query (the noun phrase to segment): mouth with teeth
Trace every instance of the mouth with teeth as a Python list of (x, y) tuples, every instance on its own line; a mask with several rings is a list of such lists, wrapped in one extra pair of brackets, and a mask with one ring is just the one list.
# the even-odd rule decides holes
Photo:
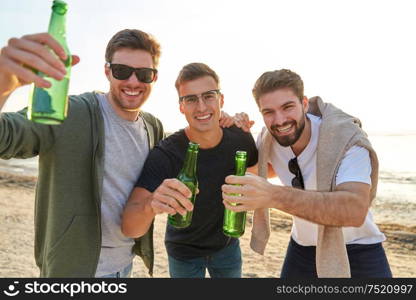
[(201, 115), (195, 116), (195, 119), (202, 122), (206, 122), (210, 120), (212, 118), (212, 114), (203, 114), (205, 115)]
[(270, 132), (278, 143), (282, 146), (286, 147), (294, 145), (299, 139), (304, 131), (305, 125), (305, 118), (302, 118), (299, 122), (293, 121), (286, 122), (281, 125), (272, 125), (270, 128)]
[(272, 129), (277, 133), (280, 135), (285, 135), (291, 132), (294, 127), (295, 127), (295, 123), (292, 123), (288, 124), (281, 126), (274, 125)]
[(129, 97), (136, 97), (143, 93), (143, 92), (139, 90), (123, 89), (122, 90), (123, 94)]

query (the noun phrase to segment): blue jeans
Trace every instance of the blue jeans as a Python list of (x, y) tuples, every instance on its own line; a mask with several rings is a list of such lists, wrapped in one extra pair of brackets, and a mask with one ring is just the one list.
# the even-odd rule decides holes
[[(388, 261), (381, 243), (377, 243), (375, 244), (351, 244), (347, 245), (347, 251), (351, 272), (351, 278), (391, 278), (392, 276)], [(317, 278), (315, 258), (316, 247), (312, 246), (302, 246), (298, 244), (291, 238), (288, 247), (280, 278), (292, 278), (296, 279), (301, 278)]]
[(205, 278), (206, 269), (208, 269), (211, 278), (240, 278), (242, 273), (242, 262), (240, 246), (238, 240), (235, 240), (219, 251), (208, 256), (201, 257), (190, 259), (176, 259), (168, 255), (170, 277), (175, 278)]
[(132, 267), (133, 267), (133, 263), (130, 264), (122, 270), (118, 272), (117, 272), (102, 276), (97, 277), (99, 278), (127, 278), (131, 277)]

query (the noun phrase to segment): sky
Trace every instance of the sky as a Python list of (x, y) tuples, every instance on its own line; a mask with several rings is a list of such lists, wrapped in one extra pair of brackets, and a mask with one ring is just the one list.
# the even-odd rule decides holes
[[(108, 91), (108, 83), (104, 73), (104, 53), (108, 40), (121, 29), (136, 28), (153, 34), (162, 45), (162, 55), (159, 68), (159, 78), (155, 85), (151, 96), (143, 108), (161, 119), (167, 131), (174, 131), (187, 125), (185, 119), (180, 113), (174, 82), (180, 69), (189, 62), (205, 62), (220, 75), (222, 92), (225, 96), (224, 110), (230, 114), (243, 111), (248, 113), (255, 122), (253, 132), (259, 131), (264, 124), (251, 93), (255, 81), (264, 72), (284, 68), (292, 69), (302, 77), (307, 97), (319, 95), (326, 101), (334, 104), (346, 112), (361, 119), (364, 129), (370, 133), (401, 133), (416, 132), (415, 112), (416, 108), (416, 95), (412, 92), (415, 86), (416, 54), (414, 6), (411, 0), (380, 1), (366, 0), (333, 1), (327, 0), (258, 0), (254, 1), (212, 0), (154, 0), (150, 1), (130, 0), (117, 1), (101, 0), (68, 0), (67, 27), (67, 39), (71, 52), (80, 56), (81, 62), (71, 70), (70, 95), (95, 90)], [(0, 0), (0, 47), (5, 46), (9, 38), (27, 34), (47, 31), (52, 0)], [(15, 111), (27, 105), (30, 88), (24, 87), (15, 92), (7, 101), (4, 111)]]

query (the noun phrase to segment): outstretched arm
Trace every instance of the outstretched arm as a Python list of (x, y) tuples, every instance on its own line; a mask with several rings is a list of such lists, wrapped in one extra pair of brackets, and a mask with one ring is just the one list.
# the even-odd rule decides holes
[[(275, 208), (290, 214), (307, 220), (317, 224), (332, 226), (351, 226), (358, 227), (362, 225), (367, 214), (370, 203), (370, 185), (358, 182), (346, 182), (337, 186), (335, 191), (331, 192), (306, 191), (288, 187), (284, 187), (271, 184), (264, 179), (254, 175), (247, 175), (245, 176), (229, 176), (225, 179), (227, 184), (222, 186), (224, 205), (229, 209), (235, 211), (243, 211), (252, 210), (260, 208)], [(241, 205), (233, 206), (228, 203), (238, 203)], [(228, 194), (241, 194), (242, 196), (232, 196)], [(242, 186), (234, 186), (238, 184)]]

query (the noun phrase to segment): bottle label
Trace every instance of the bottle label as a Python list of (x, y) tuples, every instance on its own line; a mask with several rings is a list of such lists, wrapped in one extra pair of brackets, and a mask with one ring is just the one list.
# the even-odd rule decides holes
[(52, 100), (48, 92), (43, 89), (39, 88), (36, 88), (34, 92), (35, 93), (34, 97), (36, 100), (33, 104), (33, 111), (37, 113), (45, 113), (50, 114), (55, 112), (52, 107)]

